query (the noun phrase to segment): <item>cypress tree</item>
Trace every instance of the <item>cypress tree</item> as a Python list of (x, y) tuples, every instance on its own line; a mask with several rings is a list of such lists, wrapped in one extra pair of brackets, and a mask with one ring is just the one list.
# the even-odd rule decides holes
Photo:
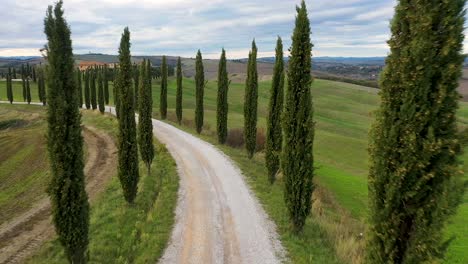
[(45, 105), (46, 103), (46, 96), (45, 89), (46, 91), (45, 84), (45, 75), (44, 70), (43, 68), (39, 68), (38, 71), (37, 76), (38, 74), (38, 93), (40, 102), (44, 103), (42, 104)]
[(78, 91), (74, 76), (74, 62), (69, 27), (63, 16), (62, 1), (58, 1), (54, 9), (50, 5), (44, 21), (48, 44), (48, 99), (49, 108), (47, 113), (48, 127), (47, 141), (49, 157), (51, 168), (51, 180), (48, 190), (52, 206), (53, 221), (55, 225), (55, 229), (61, 243), (64, 247), (66, 255), (70, 263), (85, 263), (88, 243), (89, 208), (88, 200), (85, 188), (85, 182), (83, 154), (83, 139), (81, 133), (81, 117), (78, 106)]
[(139, 94), (138, 96), (139, 90), (139, 69), (138, 65), (134, 63), (133, 68), (134, 87), (134, 97), (135, 111), (137, 112), (139, 111), (138, 106)]
[(29, 78), (31, 75), (31, 68), (28, 62), (26, 65), (26, 72), (25, 77)]
[(29, 105), (31, 102), (31, 97), (30, 86), (29, 77), (27, 77), (26, 80), (26, 100)]
[(463, 64), (464, 16), (465, 0), (436, 1), (423, 0), (419, 1), (399, 1), (391, 26), (392, 35), (389, 41), (390, 53), (386, 61), (386, 67), (381, 76), (381, 104), (376, 116), (376, 120), (372, 128), (369, 152), (371, 159), (369, 179), (370, 232), (367, 247), (367, 263), (439, 263), (448, 244), (444, 239), (444, 228), (449, 216), (453, 214), (462, 197), (464, 188), (458, 166), (457, 156), (460, 148), (457, 138), (457, 128), (456, 115), (459, 97), (457, 90)]
[(122, 35), (119, 51), (120, 70), (117, 79), (117, 86), (119, 98), (119, 110), (120, 114), (119, 121), (119, 168), (118, 173), (125, 199), (128, 203), (132, 204), (136, 196), (139, 178), (138, 155), (134, 105), (134, 96), (132, 80), (132, 69), (130, 49), (130, 33), (127, 26)]
[(166, 56), (162, 56), (161, 75), (161, 81), (160, 100), (160, 109), (161, 119), (166, 119), (167, 115), (167, 67)]
[(85, 82), (84, 92), (85, 100), (85, 105), (88, 110), (91, 108), (90, 93), (91, 93), (90, 88), (90, 73), (89, 69), (87, 69), (84, 74)]
[(181, 124), (182, 118), (182, 93), (183, 95), (182, 86), (182, 72), (181, 59), (182, 58), (178, 57), (177, 66), (177, 83), (176, 102), (176, 114), (179, 125)]
[(144, 61), (140, 66), (140, 75), (139, 94), (140, 96), (139, 105), (138, 140), (140, 152), (142, 159), (146, 165), (148, 171), (148, 175), (150, 175), (151, 164), (154, 157), (153, 137), (152, 114), (152, 97), (151, 90), (150, 67), (150, 60)]
[(97, 79), (98, 87), (98, 103), (99, 111), (102, 113), (104, 113), (105, 109), (104, 88), (104, 86), (102, 73), (102, 69), (98, 69), (98, 75)]
[(7, 94), (8, 100), (12, 105), (13, 101), (13, 97), (12, 82), (12, 72), (10, 67), (8, 68), (7, 83)]
[(22, 64), (21, 69), (22, 88), (23, 100), (25, 103), (27, 99), (26, 84), (26, 71), (24, 65), (25, 64)]
[(281, 37), (278, 37), (276, 48), (276, 58), (273, 75), (272, 85), (270, 95), (268, 120), (267, 121), (267, 133), (265, 157), (268, 171), (268, 176), (271, 184), (275, 181), (275, 177), (280, 165), (280, 157), (282, 145), (282, 137), (281, 116), (283, 108), (284, 78), (285, 74), (284, 73), (283, 48)]
[(244, 136), (245, 144), (249, 159), (252, 158), (256, 148), (256, 134), (257, 130), (256, 126), (257, 122), (257, 111), (258, 89), (258, 85), (257, 62), (256, 63), (257, 55), (257, 48), (254, 39), (252, 45), (252, 49), (249, 56), (247, 75), (245, 90), (244, 111)]
[(96, 83), (97, 71), (96, 67), (95, 67), (90, 70), (90, 83), (91, 101), (91, 105), (93, 110), (96, 110), (97, 108), (97, 98)]
[(14, 79), (18, 79), (17, 78), (16, 68), (13, 68), (13, 73)]
[(120, 109), (119, 90), (117, 87), (117, 78), (120, 73), (119, 67), (118, 69), (116, 64), (114, 68), (115, 72), (114, 76), (113, 95), (113, 97), (116, 114), (116, 118), (120, 118), (120, 113), (119, 115)]
[(227, 135), (228, 105), (228, 87), (230, 82), (228, 78), (228, 75), (226, 61), (226, 53), (223, 47), (221, 57), (219, 62), (218, 75), (218, 85), (217, 108), (217, 126), (218, 142), (223, 145), (226, 141)]
[(81, 109), (83, 105), (82, 90), (82, 81), (81, 72), (79, 68), (77, 68), (76, 71), (77, 82), (79, 94), (78, 96), (79, 98), (79, 106)]
[(204, 109), (203, 102), (205, 81), (204, 76), (204, 70), (201, 51), (199, 49), (196, 56), (196, 71), (195, 75), (196, 91), (196, 99), (195, 120), (196, 130), (199, 135), (203, 129)]
[(310, 88), (312, 80), (311, 73), (311, 54), (312, 46), (310, 38), (310, 23), (308, 18), (306, 6), (303, 0), (300, 7), (297, 7), (297, 13), (290, 52), (288, 75), (288, 82), (283, 119), (283, 125), (284, 139), (281, 162), (285, 185), (284, 196), (286, 205), (288, 209), (290, 218), (295, 232), (300, 232), (304, 225), (306, 217), (309, 215), (311, 207), (311, 197), (313, 190), (313, 184), (312, 180), (314, 172), (313, 161), (313, 151), (314, 129), (312, 99)]
[(32, 69), (32, 76), (33, 82), (37, 83), (35, 82), (37, 82), (36, 72), (35, 68), (37, 68), (33, 66)]
[(105, 104), (109, 105), (109, 88), (108, 71), (108, 67), (106, 63), (104, 66), (103, 80), (104, 82), (104, 92)]

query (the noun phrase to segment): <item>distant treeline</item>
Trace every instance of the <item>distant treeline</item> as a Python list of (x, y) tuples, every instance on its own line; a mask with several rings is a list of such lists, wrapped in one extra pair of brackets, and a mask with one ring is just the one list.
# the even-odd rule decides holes
[(335, 81), (353, 84), (358, 85), (375, 88), (379, 88), (378, 82), (377, 81), (367, 80), (362, 80), (339, 77), (325, 76), (319, 76), (321, 77), (317, 77), (317, 79), (321, 79)]

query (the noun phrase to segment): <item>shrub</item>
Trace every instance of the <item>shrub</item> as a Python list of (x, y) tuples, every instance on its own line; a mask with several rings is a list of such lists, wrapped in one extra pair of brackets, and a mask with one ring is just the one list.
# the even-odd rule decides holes
[(265, 129), (263, 128), (259, 128), (258, 130), (257, 128), (256, 139), (256, 152), (260, 152), (264, 150), (265, 148), (266, 142), (266, 138)]
[(226, 140), (226, 144), (231, 147), (236, 148), (242, 148), (244, 145), (244, 139), (243, 135), (244, 133), (242, 128), (235, 128), (229, 130), (228, 135)]

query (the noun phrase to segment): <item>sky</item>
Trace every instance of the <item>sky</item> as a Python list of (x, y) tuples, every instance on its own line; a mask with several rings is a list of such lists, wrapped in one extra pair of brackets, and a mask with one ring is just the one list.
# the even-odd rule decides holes
[[(300, 0), (64, 0), (65, 16), (71, 28), (74, 53), (78, 54), (91, 53), (117, 54), (120, 38), (125, 26), (129, 27), (131, 34), (131, 55), (173, 55), (187, 57), (195, 57), (196, 51), (200, 48), (205, 58), (219, 58), (221, 49), (225, 47), (229, 59), (248, 57), (252, 39), (256, 40), (259, 57), (274, 56), (277, 35), (283, 39), (285, 50), (290, 46), (296, 11), (295, 6), (300, 4)], [(342, 1), (320, 0), (306, 0), (312, 30), (313, 56), (333, 56), (356, 57), (384, 56), (388, 55), (389, 22), (393, 16), (396, 0), (350, 0)], [(46, 0), (23, 1), (13, 0), (1, 0), (1, 8), (9, 12), (2, 12), (2, 22), (0, 26), (0, 56), (21, 56), (40, 55), (39, 50), (47, 42), (43, 30), (43, 21), (46, 9), (54, 1)]]

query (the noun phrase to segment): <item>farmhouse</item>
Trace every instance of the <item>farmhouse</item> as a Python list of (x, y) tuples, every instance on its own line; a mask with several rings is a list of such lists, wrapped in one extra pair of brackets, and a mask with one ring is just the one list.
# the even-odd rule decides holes
[(107, 65), (109, 69), (110, 68), (115, 68), (113, 67), (117, 64), (113, 63), (107, 63), (96, 61), (79, 61), (78, 64), (79, 69), (83, 71), (84, 70), (88, 69), (90, 67), (98, 66), (102, 66)]

